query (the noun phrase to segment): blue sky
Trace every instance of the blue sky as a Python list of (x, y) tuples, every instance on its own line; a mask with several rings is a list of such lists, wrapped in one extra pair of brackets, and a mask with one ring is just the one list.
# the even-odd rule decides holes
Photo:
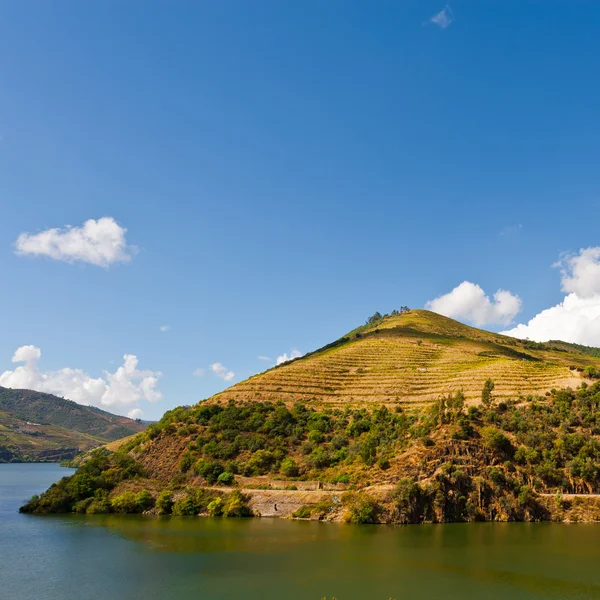
[[(4, 292), (0, 300), (0, 383), (14, 383), (18, 366), (22, 382), (74, 396), (83, 384), (105, 392), (103, 407), (123, 414), (138, 407), (148, 419), (175, 405), (195, 402), (271, 364), (257, 358), (309, 351), (344, 334), (377, 310), (385, 312), (403, 305), (421, 307), (441, 296), (440, 311), (499, 331), (523, 323), (575, 293), (575, 317), (587, 316), (573, 340), (600, 346), (600, 256), (579, 250), (598, 246), (600, 103), (600, 5), (596, 3), (511, 1), (442, 3), (420, 0), (397, 2), (57, 2), (0, 3), (0, 261)], [(18, 237), (110, 217), (123, 235), (125, 260), (101, 267), (68, 252), (57, 259), (37, 251), (15, 252)], [(498, 289), (508, 290), (519, 302), (504, 314), (492, 297)], [(574, 327), (543, 324), (520, 333), (542, 338)], [(162, 399), (148, 404), (138, 385), (147, 379)], [(117, 372), (125, 354), (138, 357), (138, 370)], [(216, 362), (236, 375), (226, 381), (210, 368)], [(42, 351), (22, 350), (25, 363), (11, 362), (16, 349), (30, 345)], [(444, 297), (466, 280), (475, 287)], [(552, 266), (563, 256), (563, 271)]]

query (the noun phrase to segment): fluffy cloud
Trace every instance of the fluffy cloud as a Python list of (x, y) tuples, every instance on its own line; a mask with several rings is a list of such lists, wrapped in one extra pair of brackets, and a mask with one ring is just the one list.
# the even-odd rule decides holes
[(216, 362), (211, 365), (211, 369), (216, 376), (219, 377), (225, 381), (231, 381), (235, 377), (235, 373), (232, 371), (227, 369), (225, 366), (218, 362)]
[(478, 326), (497, 324), (509, 324), (521, 310), (522, 303), (519, 297), (506, 290), (501, 289), (496, 292), (491, 300), (480, 286), (465, 280), (450, 292), (427, 303), (425, 308), (452, 318), (466, 320)]
[(205, 370), (202, 368), (198, 368), (193, 371), (193, 375), (197, 377), (203, 377), (205, 374)]
[(521, 338), (528, 338), (536, 341), (561, 340), (593, 346), (600, 346), (600, 246), (580, 250), (578, 254), (565, 255), (555, 266), (561, 268), (561, 289), (568, 294), (559, 305), (543, 310), (526, 324), (520, 324), (514, 328), (505, 332), (508, 335)]
[(130, 261), (135, 248), (127, 245), (125, 237), (126, 229), (118, 225), (112, 217), (104, 217), (97, 220), (90, 219), (78, 227), (68, 226), (62, 229), (55, 228), (46, 230), (36, 234), (22, 233), (18, 236), (15, 246), (17, 254), (23, 255), (44, 256), (57, 260), (73, 263), (79, 261), (103, 267), (107, 267), (115, 263)]
[(138, 419), (142, 417), (143, 413), (142, 409), (137, 408), (132, 410), (127, 413), (127, 416), (132, 419)]
[(560, 340), (592, 346), (600, 346), (600, 295), (592, 296), (588, 298), (582, 298), (572, 292), (558, 305), (542, 311), (526, 324), (519, 324), (515, 328), (502, 332), (508, 335), (523, 339), (527, 338), (536, 341)]
[(583, 298), (589, 298), (600, 294), (600, 247), (589, 247), (591, 248), (581, 249), (578, 255), (565, 255), (555, 266), (561, 267), (562, 279), (562, 290), (567, 293), (574, 293)]
[(41, 354), (40, 348), (29, 345), (18, 348), (12, 358), (12, 363), (25, 363), (12, 370), (8, 370), (0, 374), (0, 386), (18, 389), (31, 389), (61, 396), (79, 403), (108, 409), (114, 412), (121, 412), (129, 407), (131, 413), (132, 407), (143, 401), (156, 402), (162, 398), (162, 394), (157, 388), (159, 372), (138, 370), (138, 360), (136, 356), (129, 354), (123, 356), (124, 362), (114, 373), (104, 372), (104, 377), (94, 378), (80, 369), (66, 368), (55, 371), (42, 371), (38, 365)]
[(276, 361), (276, 365), (279, 365), (299, 357), (303, 356), (303, 353), (296, 349), (292, 349), (289, 356), (285, 353), (277, 357)]
[(163, 325), (159, 327), (159, 331), (162, 332), (166, 332), (170, 331), (171, 327), (170, 325)]
[(438, 26), (443, 29), (445, 29), (454, 21), (454, 17), (453, 12), (450, 6), (446, 5), (443, 10), (437, 13), (432, 17), (431, 16), (430, 22)]

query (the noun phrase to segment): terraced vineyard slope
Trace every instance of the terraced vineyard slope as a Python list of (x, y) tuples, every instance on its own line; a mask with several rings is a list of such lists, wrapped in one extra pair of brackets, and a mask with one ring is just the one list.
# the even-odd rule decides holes
[(215, 396), (213, 400), (260, 401), (284, 401), (287, 405), (299, 401), (317, 406), (358, 406), (381, 405), (418, 406), (428, 404), (450, 391), (462, 390), (468, 402), (480, 399), (483, 382), (488, 378), (494, 379), (496, 398), (511, 398), (543, 393), (552, 389), (580, 385), (582, 380), (580, 369), (590, 365), (600, 369), (600, 358), (584, 352), (574, 346), (559, 342), (542, 344), (521, 340), (473, 328), (427, 310), (414, 310), (403, 314), (386, 317), (355, 330), (325, 348), (250, 378)]
[(52, 395), (29, 390), (19, 390), (0, 387), (0, 462), (15, 462), (30, 461), (53, 462), (71, 458), (81, 451), (86, 451), (103, 444), (144, 430), (147, 426), (128, 418), (112, 414), (94, 407), (85, 406)]

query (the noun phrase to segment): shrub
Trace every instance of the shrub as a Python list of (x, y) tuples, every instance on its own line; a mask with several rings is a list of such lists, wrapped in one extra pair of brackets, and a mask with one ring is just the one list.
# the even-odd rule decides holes
[(347, 511), (344, 517), (344, 521), (354, 524), (363, 524), (376, 523), (379, 509), (379, 506), (375, 499), (363, 492), (349, 493), (345, 494), (342, 500), (347, 506)]
[(159, 515), (167, 515), (171, 514), (173, 507), (173, 493), (169, 490), (163, 490), (158, 496), (156, 502), (156, 508)]
[(326, 450), (322, 447), (318, 447), (312, 451), (312, 452), (307, 458), (307, 463), (313, 468), (317, 469), (321, 469), (326, 467), (330, 465), (331, 460), (329, 455)]
[(114, 512), (123, 513), (132, 513), (141, 512), (138, 507), (137, 500), (137, 496), (134, 492), (126, 491), (121, 494), (116, 496), (111, 499), (111, 507)]
[(248, 517), (252, 516), (252, 512), (248, 505), (248, 497), (238, 490), (234, 490), (226, 498), (223, 509), (223, 514), (227, 517)]
[(176, 516), (193, 516), (197, 514), (198, 510), (196, 505), (192, 497), (188, 493), (175, 501), (172, 508), (172, 514)]
[(224, 471), (223, 464), (215, 460), (199, 459), (195, 466), (196, 472), (204, 478), (209, 485), (212, 485), (216, 483), (219, 477)]
[(423, 492), (419, 484), (412, 479), (406, 478), (399, 481), (391, 496), (394, 502), (397, 513), (397, 518), (400, 523), (418, 523), (420, 520), (422, 509)]
[(151, 493), (146, 489), (142, 489), (135, 497), (135, 501), (137, 508), (139, 512), (143, 512), (151, 509), (154, 505), (154, 499)]
[(99, 498), (95, 498), (89, 505), (86, 510), (86, 514), (106, 514), (110, 512), (110, 502), (107, 497), (101, 497)]
[(501, 453), (510, 454), (512, 451), (512, 446), (509, 439), (497, 428), (492, 426), (486, 426), (481, 429), (481, 435), (484, 445), (487, 449), (497, 453)]
[(302, 519), (306, 519), (310, 518), (312, 514), (312, 510), (309, 506), (303, 505), (293, 513), (292, 512), (292, 517)]
[(281, 462), (280, 471), (284, 476), (289, 477), (296, 477), (299, 472), (297, 464), (295, 460), (291, 457), (287, 457)]
[(219, 475), (217, 479), (217, 482), (222, 485), (229, 486), (233, 484), (235, 479), (233, 473), (232, 473), (228, 471), (225, 471)]
[(181, 461), (180, 459), (179, 467), (180, 471), (184, 473), (188, 471), (191, 467), (193, 463), (193, 455), (189, 452), (185, 452), (182, 456)]
[(223, 515), (223, 509), (224, 503), (222, 497), (217, 497), (212, 501), (208, 504), (207, 509), (209, 515), (214, 517)]
[(257, 450), (245, 464), (245, 471), (247, 475), (263, 475), (269, 472), (271, 468), (276, 461), (276, 457), (272, 452), (265, 450)]

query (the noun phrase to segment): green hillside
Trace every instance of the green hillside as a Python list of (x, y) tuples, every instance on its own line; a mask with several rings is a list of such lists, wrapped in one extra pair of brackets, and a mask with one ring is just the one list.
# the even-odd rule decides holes
[(175, 408), (141, 434), (89, 454), (76, 475), (57, 484), (22, 508), (29, 512), (154, 512), (158, 514), (228, 516), (253, 515), (385, 523), (408, 523), (488, 520), (599, 520), (600, 514), (600, 389), (598, 358), (559, 343), (537, 344), (475, 329), (424, 310), (378, 318), (326, 347), (247, 380), (195, 406)]
[(124, 417), (115, 415), (93, 407), (85, 406), (52, 395), (29, 390), (18, 390), (0, 387), (0, 462), (29, 461), (57, 461), (75, 456), (79, 452), (88, 450), (109, 441), (115, 440), (145, 430), (145, 425)]

